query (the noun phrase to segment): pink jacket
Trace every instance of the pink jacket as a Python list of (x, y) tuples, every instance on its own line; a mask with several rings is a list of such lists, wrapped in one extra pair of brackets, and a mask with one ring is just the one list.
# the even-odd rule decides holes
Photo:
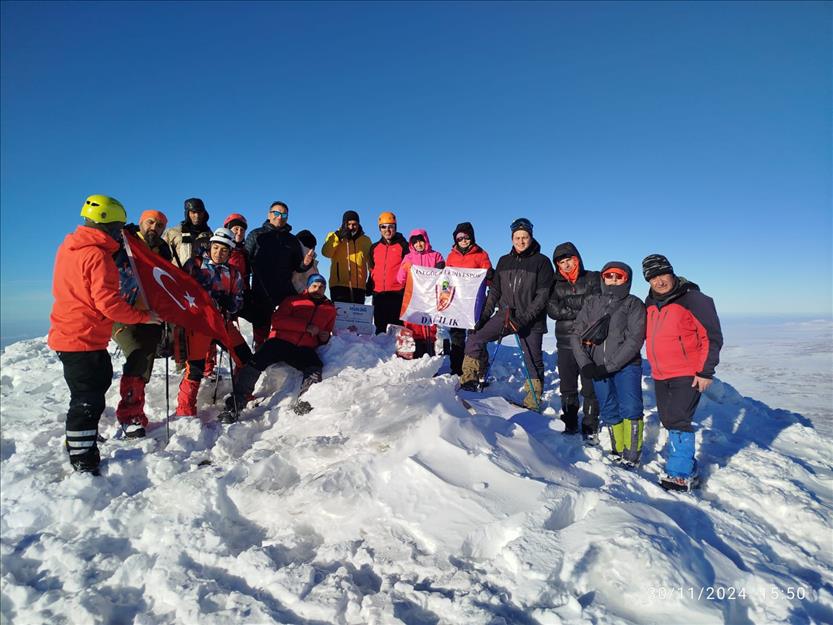
[(427, 232), (423, 229), (413, 229), (409, 235), (409, 239), (414, 236), (420, 235), (425, 239), (426, 247), (422, 253), (416, 251), (413, 246), (409, 242), (409, 253), (404, 256), (396, 278), (398, 282), (405, 284), (408, 273), (411, 265), (436, 268), (445, 268), (445, 261), (442, 254), (432, 249)]

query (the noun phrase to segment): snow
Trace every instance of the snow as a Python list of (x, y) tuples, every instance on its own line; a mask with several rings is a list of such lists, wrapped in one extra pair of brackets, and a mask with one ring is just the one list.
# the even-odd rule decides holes
[(560, 433), (555, 355), (548, 352), (544, 416), (512, 407), (497, 395), (521, 399), (523, 380), (519, 357), (507, 341), (491, 370), (496, 380), (483, 395), (469, 395), (474, 415), (455, 398), (455, 377), (439, 374), (442, 358), (405, 361), (392, 357), (392, 338), (338, 335), (322, 351), (325, 379), (307, 394), (315, 409), (301, 418), (290, 410), (301, 375), (281, 364), (269, 369), (256, 390), (261, 402), (233, 426), (219, 426), (210, 385), (204, 382), (200, 397), (201, 419), (171, 419), (169, 443), (165, 435), (164, 362), (158, 361), (147, 394), (153, 430), (140, 442), (117, 440), (114, 419), (121, 357), (113, 358), (116, 372), (102, 426), (103, 476), (72, 474), (62, 448), (67, 392), (58, 359), (41, 338), (10, 344), (2, 353), (2, 428), (0, 439), (0, 556), (3, 623), (265, 624), (384, 624), (739, 623), (833, 623), (833, 446), (830, 442), (832, 326), (824, 320), (788, 326), (728, 328), (720, 376), (707, 392), (698, 411), (697, 444), (704, 484), (695, 494), (666, 493), (657, 485), (665, 434), (658, 426), (652, 380), (643, 378), (647, 424), (643, 467), (632, 473), (606, 461), (603, 451)]

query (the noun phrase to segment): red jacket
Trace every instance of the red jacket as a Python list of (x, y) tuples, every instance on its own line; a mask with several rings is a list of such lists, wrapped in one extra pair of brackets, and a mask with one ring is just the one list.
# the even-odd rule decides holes
[(678, 277), (678, 284), (671, 293), (662, 299), (657, 298), (652, 291), (646, 299), (647, 316), (646, 337), (646, 353), (651, 366), (653, 378), (659, 380), (696, 375), (706, 378), (712, 378), (719, 359), (719, 352), (723, 343), (721, 327), (712, 299), (700, 292), (697, 285)]
[(249, 291), (250, 273), (251, 273), (248, 260), (248, 254), (244, 245), (242, 244), (236, 244), (232, 249), (228, 262), (229, 265), (236, 268), (242, 277), (243, 281), (243, 287), (244, 291)]
[(403, 282), (398, 281), (398, 272), (404, 256), (409, 253), (409, 245), (401, 233), (397, 232), (389, 244), (382, 238), (371, 246), (369, 260), (371, 271), (372, 292), (376, 293), (396, 291), (403, 291), (405, 286)]
[(449, 267), (492, 269), (492, 265), (489, 257), (487, 253), (477, 245), (473, 243), (466, 254), (462, 254), (455, 244), (447, 258), (446, 264)]
[(85, 226), (79, 226), (74, 232), (68, 235), (57, 251), (53, 276), (53, 290), (54, 302), (50, 318), (51, 325), (48, 335), (48, 345), (52, 350), (69, 352), (105, 350), (110, 340), (113, 322), (128, 324), (147, 323), (150, 319), (150, 313), (136, 309), (126, 303), (119, 293), (119, 273), (112, 255), (119, 249), (119, 244), (105, 232)]
[(332, 302), (326, 298), (316, 301), (305, 292), (298, 295), (286, 297), (272, 316), (271, 322), (272, 328), (269, 338), (277, 338), (301, 347), (317, 348), (328, 341), (319, 341), (318, 336), (314, 336), (305, 331), (310, 322), (323, 331), (331, 334), (336, 316), (336, 309)]

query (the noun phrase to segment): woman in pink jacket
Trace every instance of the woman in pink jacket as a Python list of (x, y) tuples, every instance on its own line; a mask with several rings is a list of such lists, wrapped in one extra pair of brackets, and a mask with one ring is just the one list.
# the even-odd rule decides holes
[[(443, 269), (445, 265), (445, 260), (441, 253), (433, 250), (426, 229), (413, 229), (409, 238), (409, 252), (403, 259), (397, 277), (400, 283), (405, 284), (411, 265)], [(431, 356), (435, 355), (434, 344), (436, 337), (436, 325), (427, 326), (404, 322), (405, 326), (412, 330), (416, 347), (414, 357), (419, 358), (426, 354)]]

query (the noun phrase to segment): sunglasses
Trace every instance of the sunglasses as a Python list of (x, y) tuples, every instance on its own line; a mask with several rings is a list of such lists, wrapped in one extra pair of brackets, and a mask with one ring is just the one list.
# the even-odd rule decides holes
[(288, 212), (284, 212), (276, 210), (272, 210), (271, 212), (270, 210), (270, 214), (274, 216), (283, 216), (285, 219), (288, 215)]
[(456, 239), (457, 242), (466, 241), (470, 241), (471, 239), (472, 238), (466, 235), (460, 235), (462, 236), (458, 236)]
[(379, 227), (380, 230), (385, 229), (395, 229), (395, 224), (380, 224)]
[(603, 278), (611, 280), (620, 279), (624, 280), (627, 276), (625, 274), (617, 272), (607, 272), (603, 274)]

